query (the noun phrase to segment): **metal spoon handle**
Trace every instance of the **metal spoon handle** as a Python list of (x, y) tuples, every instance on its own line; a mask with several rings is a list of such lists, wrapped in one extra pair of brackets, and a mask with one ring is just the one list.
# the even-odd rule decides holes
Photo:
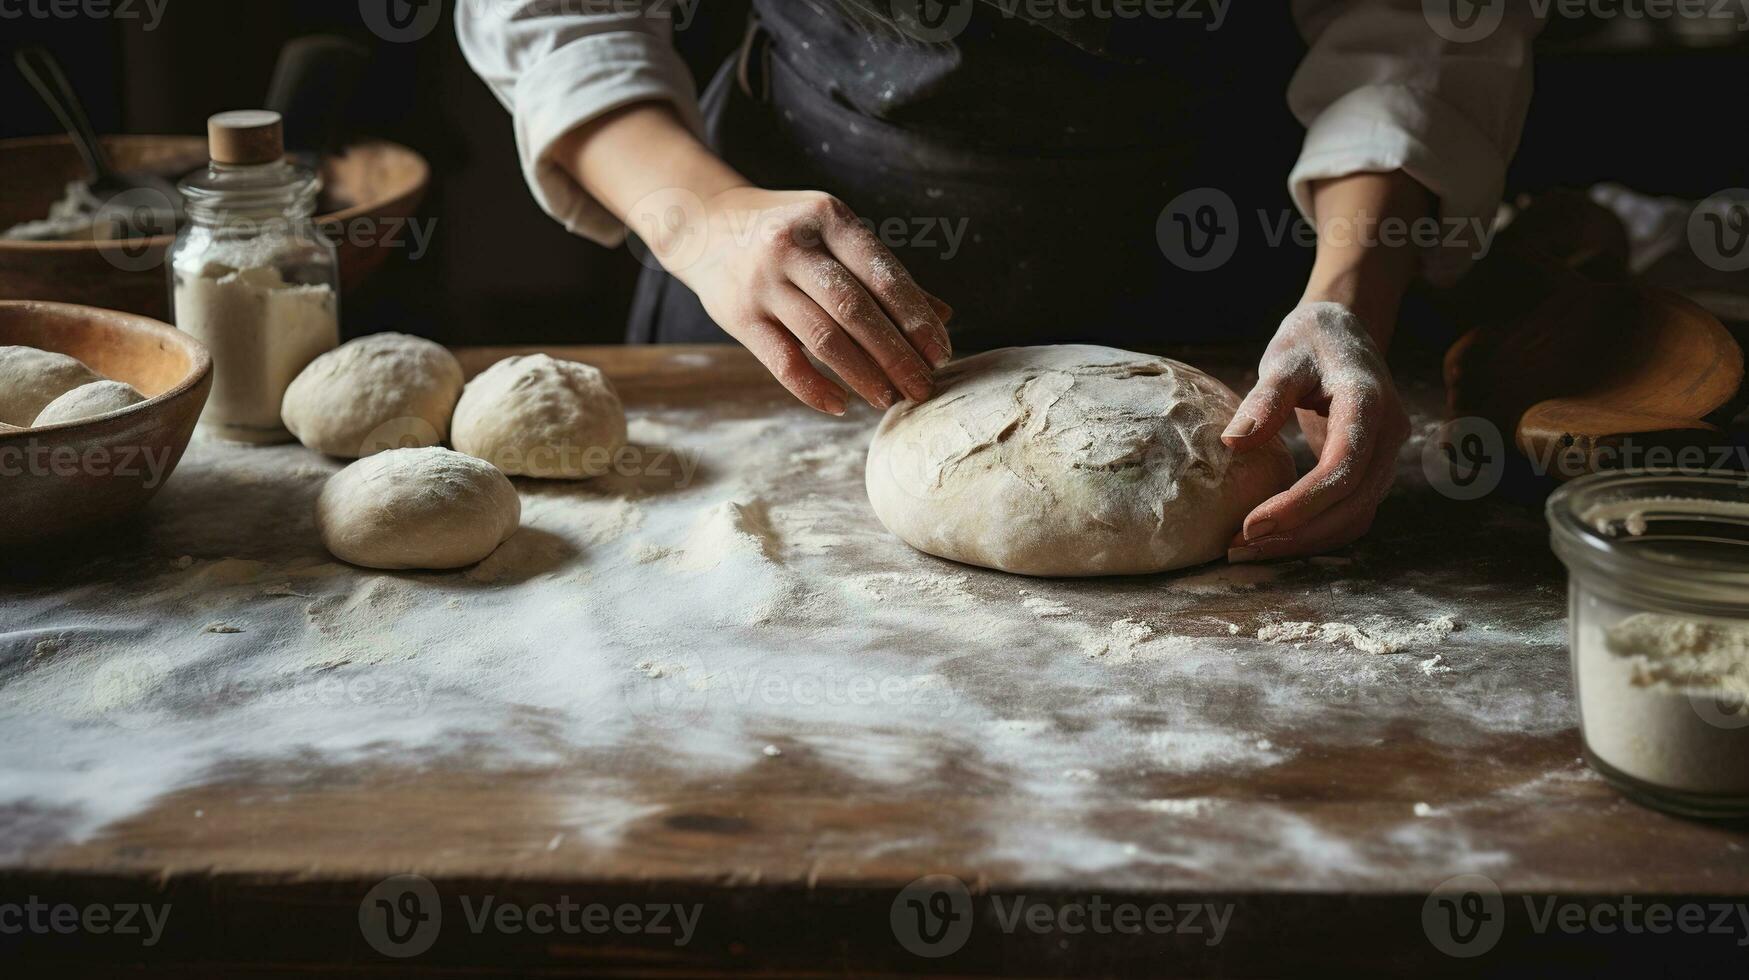
[(80, 99), (52, 54), (41, 46), (26, 46), (15, 53), (15, 62), (20, 71), (44, 100), (72, 138), (79, 152), (92, 172), (94, 182), (102, 182), (113, 174), (99, 138), (92, 126)]

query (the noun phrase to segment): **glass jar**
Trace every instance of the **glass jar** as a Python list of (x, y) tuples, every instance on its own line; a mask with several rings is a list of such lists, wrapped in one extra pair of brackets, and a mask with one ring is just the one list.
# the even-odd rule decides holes
[(1611, 784), (1643, 803), (1682, 815), (1727, 818), (1749, 816), (1749, 579), (1749, 474), (1626, 471), (1590, 475), (1561, 486), (1546, 503), (1553, 548), (1569, 570), (1569, 629), (1575, 690), (1586, 759)]
[(209, 167), (179, 182), (189, 216), (170, 251), (172, 308), (175, 325), (204, 342), (214, 362), (213, 389), (201, 417), (202, 426), (220, 437), (251, 443), (279, 442), (291, 438), (279, 415), (285, 389), (312, 359), (339, 344), (339, 269), (336, 248), (318, 229), (313, 217), (320, 185), (315, 174), (286, 160), (275, 113), (247, 112), (216, 115), (208, 126), (214, 155)]

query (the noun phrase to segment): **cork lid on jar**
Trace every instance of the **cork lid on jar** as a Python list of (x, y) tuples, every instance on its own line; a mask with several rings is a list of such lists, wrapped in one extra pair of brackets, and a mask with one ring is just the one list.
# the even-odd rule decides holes
[(240, 166), (260, 165), (279, 162), (285, 155), (283, 122), (279, 113), (267, 110), (239, 110), (220, 113), (209, 118), (208, 125), (210, 158), (216, 163)]

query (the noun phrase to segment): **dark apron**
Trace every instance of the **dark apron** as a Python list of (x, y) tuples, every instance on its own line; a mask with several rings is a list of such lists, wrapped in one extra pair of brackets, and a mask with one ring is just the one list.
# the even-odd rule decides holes
[[(825, 190), (844, 200), (893, 250), (920, 284), (955, 307), (952, 336), (959, 351), (1017, 344), (1083, 342), (1136, 346), (1267, 336), (1303, 287), (1311, 252), (1289, 240), (1269, 241), (1292, 215), (1284, 180), (1301, 138), (1282, 97), (1295, 55), (1291, 47), (1275, 55), (1274, 72), (1237, 70), (1208, 37), (1180, 34), (1127, 45), (1165, 50), (1167, 64), (1126, 61), (1093, 38), (1064, 36), (994, 14), (985, 15), (950, 46), (871, 40), (863, 27), (839, 22), (829, 7), (858, 0), (777, 0), (763, 4), (741, 53), (720, 70), (701, 100), (710, 145), (757, 186)], [(726, 339), (691, 291), (658, 268), (648, 268), (637, 285), (628, 334), (630, 342), (718, 342)], [(1159, 237), (1163, 211), (1181, 192), (1214, 187), (1234, 204), (1222, 226), (1237, 244), (1233, 257), (1217, 267), (1187, 271), (1183, 251), (1170, 258)], [(1286, 11), (1276, 9), (1273, 28), (1292, 30)]]

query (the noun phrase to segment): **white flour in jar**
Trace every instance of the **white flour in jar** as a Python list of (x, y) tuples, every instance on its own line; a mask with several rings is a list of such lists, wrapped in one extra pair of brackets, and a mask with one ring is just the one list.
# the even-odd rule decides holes
[(287, 283), (278, 270), (269, 264), (229, 264), (211, 259), (209, 252), (198, 268), (176, 268), (175, 313), (177, 326), (203, 341), (214, 361), (213, 387), (200, 422), (225, 438), (248, 442), (274, 442), (289, 438), (279, 415), (285, 390), (310, 361), (339, 344), (338, 298), (332, 286)]
[(1658, 613), (1637, 613), (1604, 628), (1595, 618), (1580, 632), (1576, 662), (1579, 693), (1586, 741), (1592, 752), (1615, 769), (1650, 784), (1684, 792), (1749, 796), (1749, 624), (1704, 620)]

